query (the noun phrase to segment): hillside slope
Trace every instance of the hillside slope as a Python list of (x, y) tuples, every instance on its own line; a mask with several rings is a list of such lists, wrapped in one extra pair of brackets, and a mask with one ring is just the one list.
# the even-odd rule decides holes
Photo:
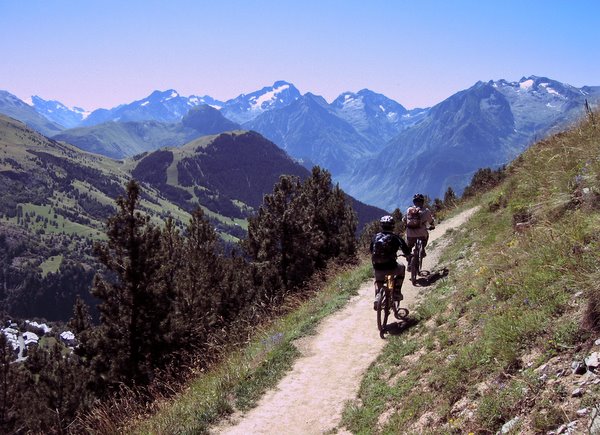
[(457, 232), (440, 265), (449, 269), (449, 277), (425, 292), (426, 296), (417, 313), (418, 325), (389, 342), (378, 361), (367, 373), (356, 400), (346, 406), (343, 424), (353, 433), (520, 433), (586, 433), (591, 426), (598, 426), (597, 405), (600, 400), (600, 382), (597, 374), (600, 330), (600, 236), (600, 131), (596, 116), (566, 132), (555, 135), (534, 145), (509, 165), (507, 179), (498, 187), (474, 201), (482, 207), (466, 226)]
[[(355, 399), (345, 403), (341, 421), (331, 418), (340, 396), (320, 404), (317, 413), (323, 417), (328, 433), (393, 434), (420, 433), (443, 434), (486, 434), (589, 433), (599, 433), (600, 382), (597, 371), (600, 366), (600, 236), (600, 129), (590, 120), (570, 130), (536, 144), (511, 164), (503, 184), (463, 205), (463, 209), (480, 208), (462, 228), (451, 231), (440, 259), (428, 267), (434, 274), (421, 279), (420, 303), (411, 315), (410, 327), (390, 332), (380, 356), (367, 371)], [(257, 405), (260, 395), (293, 366), (290, 360), (299, 356), (293, 340), (311, 333), (304, 325), (315, 314), (302, 308), (290, 319), (286, 319), (259, 333), (259, 339), (230, 359), (227, 365), (198, 378), (182, 396), (163, 402), (155, 418), (140, 420), (133, 433), (161, 432), (159, 428), (204, 432), (235, 407), (247, 410)], [(295, 342), (308, 360), (348, 345), (341, 341), (306, 347), (312, 337)], [(296, 408), (281, 414), (289, 426), (266, 426), (266, 431), (283, 431), (306, 423), (305, 412), (295, 413)], [(336, 321), (323, 320), (322, 327), (343, 337), (348, 316), (335, 316)], [(297, 395), (288, 398), (301, 404), (322, 394), (318, 390), (307, 393), (303, 385), (297, 385)], [(264, 433), (259, 419), (254, 426), (244, 426), (244, 419), (231, 433)], [(360, 301), (375, 330), (370, 293), (366, 291)], [(348, 298), (348, 283), (341, 276), (335, 280), (340, 299)], [(366, 263), (356, 273), (364, 281), (369, 276), (370, 268)], [(275, 390), (265, 396), (264, 403), (283, 392)], [(313, 419), (306, 430), (323, 429)], [(321, 363), (314, 369), (326, 372), (327, 364)], [(223, 425), (217, 425), (215, 433), (229, 430)], [(363, 339), (369, 331), (364, 328), (357, 338)], [(321, 307), (323, 292), (314, 298)], [(383, 342), (374, 333), (377, 346)], [(361, 354), (347, 358), (363, 359)]]

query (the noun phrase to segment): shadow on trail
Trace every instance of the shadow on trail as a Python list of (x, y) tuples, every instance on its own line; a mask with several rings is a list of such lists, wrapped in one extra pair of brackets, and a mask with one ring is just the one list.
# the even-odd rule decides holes
[(442, 268), (444, 269), (433, 271), (433, 272), (426, 270), (422, 270), (420, 275), (416, 281), (415, 286), (425, 287), (429, 286), (433, 284), (440, 279), (444, 278), (449, 274), (449, 270), (446, 268)]
[(418, 324), (418, 320), (409, 316), (409, 317), (400, 321), (394, 322), (388, 324), (385, 329), (385, 333), (392, 335), (399, 335), (406, 331), (410, 328)]

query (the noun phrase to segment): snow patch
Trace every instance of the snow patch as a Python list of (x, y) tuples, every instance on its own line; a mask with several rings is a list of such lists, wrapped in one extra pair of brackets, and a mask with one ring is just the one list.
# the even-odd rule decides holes
[(161, 100), (161, 102), (163, 102), (171, 100), (171, 99), (179, 97), (179, 94), (175, 91), (173, 90), (169, 96)]
[(272, 91), (266, 92), (262, 95), (258, 97), (252, 97), (250, 101), (252, 105), (251, 110), (260, 110), (264, 103), (268, 103), (277, 100), (278, 94), (285, 90), (289, 88), (289, 84), (285, 84), (273, 89)]
[(150, 103), (149, 101), (146, 101), (140, 105), (143, 107), (146, 106)]
[(386, 109), (381, 105), (379, 105), (380, 110), (385, 113), (386, 111)]
[(533, 86), (534, 82), (532, 79), (529, 79), (519, 83), (519, 87), (524, 90), (528, 90)]

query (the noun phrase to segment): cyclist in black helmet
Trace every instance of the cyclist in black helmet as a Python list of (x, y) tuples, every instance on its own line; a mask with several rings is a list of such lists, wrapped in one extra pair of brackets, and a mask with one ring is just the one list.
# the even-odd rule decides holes
[[(381, 231), (375, 235), (370, 244), (370, 249), (376, 285), (376, 298), (379, 289), (383, 286), (385, 275), (396, 275), (393, 296), (395, 300), (402, 300), (401, 289), (405, 274), (405, 266), (397, 262), (397, 251), (401, 250), (403, 255), (407, 256), (410, 254), (410, 250), (404, 240), (393, 232), (395, 224), (393, 216), (385, 215), (380, 220)], [(376, 310), (377, 298), (374, 302), (374, 309)]]
[[(409, 207), (403, 219), (406, 225), (406, 238), (409, 249), (412, 250), (418, 238), (423, 241), (423, 248), (427, 245), (429, 234), (428, 230), (431, 230), (435, 228), (435, 223), (434, 218), (430, 210), (424, 206), (425, 198), (423, 194), (418, 193), (413, 196), (413, 206)], [(423, 256), (426, 256), (425, 249), (423, 250)]]

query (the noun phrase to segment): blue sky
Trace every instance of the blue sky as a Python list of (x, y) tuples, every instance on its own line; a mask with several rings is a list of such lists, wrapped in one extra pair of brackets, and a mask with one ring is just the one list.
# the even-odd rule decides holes
[(318, 94), (331, 101), (342, 92), (367, 88), (386, 95), (409, 108), (431, 106), (480, 80), (518, 80), (523, 76), (544, 76), (577, 86), (600, 85), (600, 0), (529, 1), (445, 0), (359, 0), (218, 0), (0, 0), (0, 88), (23, 98), (35, 95), (88, 109), (107, 108), (146, 97), (154, 90), (176, 89), (181, 95), (209, 95), (222, 101), (267, 86), (280, 79), (294, 83), (300, 91)]

